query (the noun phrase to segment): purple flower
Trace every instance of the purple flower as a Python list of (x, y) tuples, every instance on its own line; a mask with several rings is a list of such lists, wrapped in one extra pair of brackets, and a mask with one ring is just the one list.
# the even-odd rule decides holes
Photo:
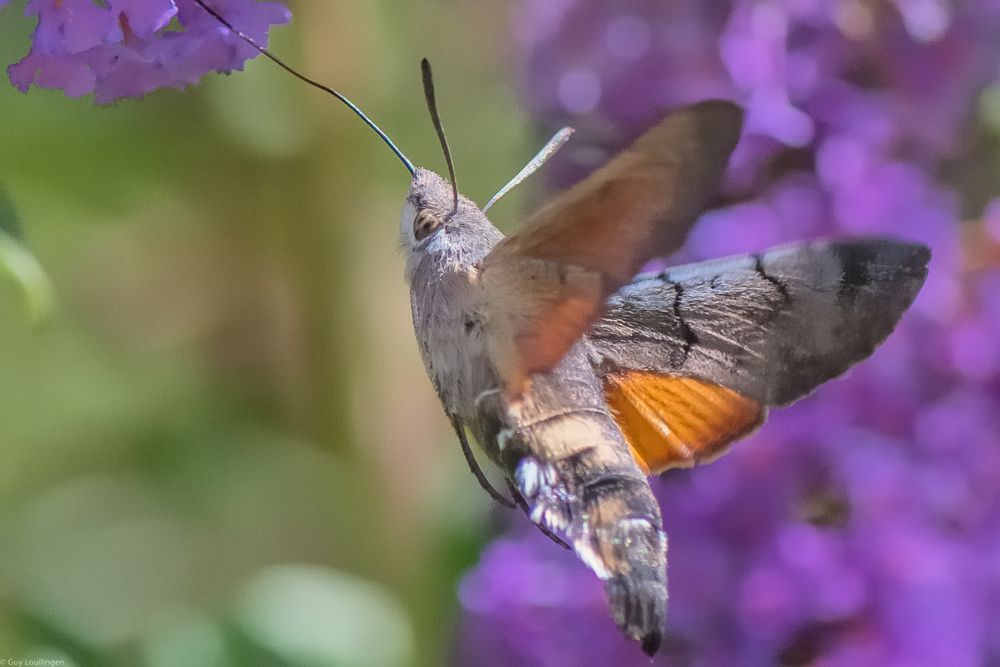
[[(202, 8), (190, 0), (112, 0), (98, 5), (90, 0), (30, 0), (25, 13), (39, 18), (29, 54), (7, 69), (12, 84), (25, 93), (32, 84), (42, 87), (63, 89), (71, 98), (94, 93), (96, 102), (105, 103), (124, 97), (138, 97), (163, 87), (183, 88), (197, 82), (207, 72), (240, 70), (246, 60), (257, 55), (257, 51), (222, 26)], [(270, 26), (289, 22), (291, 13), (281, 4), (250, 0), (214, 0), (212, 6), (236, 27), (265, 46)]]
[[(571, 664), (584, 666), (613, 664), (629, 644), (606, 619), (607, 607), (602, 587), (585, 568), (575, 568), (575, 559), (570, 552), (557, 548), (544, 536), (529, 533), (520, 536), (500, 539), (486, 550), (482, 557), (482, 566), (468, 576), (460, 587), (459, 596), (467, 612), (463, 642), (458, 648), (461, 663), (487, 666)], [(580, 632), (600, 641), (578, 642)], [(566, 632), (566, 624), (573, 628), (573, 632)], [(636, 655), (644, 655), (636, 648)]]
[[(575, 181), (672, 106), (714, 95), (738, 99), (748, 110), (745, 133), (731, 161), (724, 195), (739, 202), (706, 213), (677, 262), (752, 251), (779, 243), (830, 235), (885, 234), (924, 242), (933, 249), (929, 278), (913, 309), (874, 357), (790, 410), (776, 411), (762, 430), (715, 464), (654, 479), (669, 539), (670, 604), (666, 640), (656, 664), (978, 665), (1000, 656), (1000, 638), (991, 625), (1000, 614), (1000, 310), (1000, 270), (965, 269), (959, 228), (962, 191), (942, 184), (942, 165), (960, 155), (980, 92), (1000, 74), (1000, 1), (984, 0), (958, 4), (926, 0), (868, 3), (797, 0), (664, 3), (648, 0), (630, 3), (627, 13), (599, 0), (526, 0), (515, 18), (515, 34), (526, 50), (524, 81), (530, 110), (545, 126), (578, 125), (577, 146), (555, 157), (551, 181), (560, 186)], [(459, 653), (462, 664), (649, 664), (637, 646), (616, 635), (597, 581), (571, 555), (555, 548), (523, 521), (491, 547), (461, 585), (464, 614)], [(986, 235), (1000, 241), (1000, 205), (995, 201), (983, 214)], [(579, 146), (589, 134), (597, 146)]]
[(38, 16), (38, 22), (33, 41), (35, 49), (40, 53), (58, 55), (75, 55), (108, 42), (116, 42), (121, 40), (121, 32), (115, 14), (94, 4), (91, 0), (32, 0), (26, 5), (25, 12), (26, 16)]

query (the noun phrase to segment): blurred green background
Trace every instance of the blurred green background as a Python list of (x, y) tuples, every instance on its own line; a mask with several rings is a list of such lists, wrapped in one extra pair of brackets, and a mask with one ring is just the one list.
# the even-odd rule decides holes
[[(402, 166), (356, 118), (334, 101), (258, 58), (242, 73), (215, 75), (187, 92), (165, 91), (105, 108), (35, 88), (27, 96), (0, 84), (0, 182), (17, 211), (27, 244), (52, 280), (53, 304), (47, 318), (35, 317), (46, 295), (29, 304), (15, 279), (0, 277), (0, 657), (66, 659), (66, 664), (239, 665), (432, 665), (447, 660), (457, 609), (455, 584), (490, 533), (490, 503), (469, 474), (422, 367), (413, 336), (398, 244), (398, 214), (409, 180)], [(517, 101), (504, 3), (442, 2), (310, 2), (293, 3), (294, 22), (273, 32), (272, 49), (309, 75), (342, 89), (382, 124), (416, 163), (441, 171), (444, 163), (424, 107), (418, 59), (426, 55), (435, 63), (439, 98), (464, 193), (482, 202), (526, 161), (538, 146)], [(13, 63), (26, 52), (32, 24), (17, 1), (0, 15), (0, 63)], [(501, 227), (517, 218), (531, 185), (495, 209)]]

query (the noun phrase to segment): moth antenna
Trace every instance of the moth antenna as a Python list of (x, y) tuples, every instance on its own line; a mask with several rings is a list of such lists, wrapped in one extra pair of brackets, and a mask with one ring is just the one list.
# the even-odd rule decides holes
[(505, 185), (484, 205), (481, 212), (485, 213), (499, 200), (536, 171), (566, 143), (574, 132), (573, 128), (563, 126), (527, 164)]
[(446, 159), (453, 191), (454, 213), (458, 208), (458, 192), (457, 181), (453, 161), (440, 117), (438, 112), (434, 88), (431, 66), (427, 58), (421, 60), (423, 84), (428, 109)]
[(357, 106), (341, 93), (300, 73), (277, 57), (247, 34), (237, 29), (225, 18), (202, 0), (194, 0), (194, 2), (212, 16), (230, 31), (245, 41), (262, 54), (298, 79), (335, 97), (350, 109), (376, 133), (403, 163), (411, 175), (415, 175), (415, 169), (412, 163), (380, 127)]

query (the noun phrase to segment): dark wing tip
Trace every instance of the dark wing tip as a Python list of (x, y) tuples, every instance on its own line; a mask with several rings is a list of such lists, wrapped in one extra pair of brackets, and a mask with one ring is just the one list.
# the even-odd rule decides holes
[(918, 243), (911, 243), (913, 244), (908, 244), (911, 248), (913, 255), (914, 262), (926, 267), (932, 257), (932, 252), (929, 246)]
[[(931, 258), (931, 250), (927, 245), (917, 242), (902, 240), (890, 237), (876, 237), (869, 239), (863, 237), (853, 240), (857, 244), (862, 244), (866, 242), (880, 246), (885, 254), (889, 255), (899, 263), (915, 267), (926, 266)], [(850, 240), (844, 244), (850, 244)]]
[[(834, 251), (842, 265), (846, 276), (854, 268), (861, 267), (866, 269), (866, 275), (868, 279), (880, 278), (887, 282), (892, 278), (898, 280), (917, 278), (915, 286), (918, 290), (926, 277), (931, 255), (931, 249), (924, 244), (885, 237), (867, 238), (862, 237), (833, 243)], [(883, 271), (869, 276), (868, 266), (883, 268)]]
[(914, 269), (919, 279), (918, 290), (923, 284), (926, 278), (928, 271), (928, 265), (932, 257), (931, 249), (926, 245), (918, 243), (907, 243), (902, 245), (908, 249), (909, 253), (908, 259), (910, 266)]
[(825, 255), (835, 259), (837, 268), (835, 283), (827, 285), (820, 284), (814, 289), (835, 295), (836, 303), (831, 313), (837, 313), (835, 345), (816, 349), (813, 354), (794, 361), (799, 371), (785, 375), (786, 380), (777, 382), (768, 400), (769, 404), (781, 406), (789, 404), (813, 391), (819, 384), (842, 374), (855, 364), (870, 356), (891, 333), (917, 297), (927, 278), (931, 251), (926, 245), (884, 237), (866, 238), (862, 237), (816, 245), (811, 261), (820, 266)]

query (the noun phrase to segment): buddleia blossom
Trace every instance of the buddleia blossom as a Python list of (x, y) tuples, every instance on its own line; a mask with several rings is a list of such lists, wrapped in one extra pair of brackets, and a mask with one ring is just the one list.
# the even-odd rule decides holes
[[(761, 431), (713, 464), (652, 479), (670, 539), (668, 633), (657, 665), (982, 665), (1000, 657), (1000, 483), (1000, 268), (966, 266), (961, 223), (962, 195), (941, 182), (942, 169), (965, 151), (980, 92), (1000, 73), (1000, 2), (749, 0), (722, 3), (638, 1), (627, 6), (590, 0), (526, 0), (515, 15), (514, 32), (525, 48), (525, 102), (543, 126), (577, 125), (599, 145), (564, 149), (549, 173), (558, 187), (576, 180), (675, 105), (715, 96), (734, 98), (747, 108), (746, 131), (730, 165), (720, 207), (703, 216), (681, 258), (688, 261), (758, 250), (784, 242), (850, 234), (891, 235), (928, 244), (933, 252), (928, 281), (913, 308), (874, 357), (790, 409), (775, 411)], [(648, 659), (613, 627), (600, 583), (571, 555), (521, 523), (488, 548), (460, 587), (464, 614), (457, 658), (464, 665), (649, 665)], [(1000, 203), (983, 212), (982, 246), (1000, 240)]]
[[(29, 0), (24, 13), (38, 18), (29, 53), (7, 69), (11, 83), (24, 93), (33, 85), (64, 90), (68, 96), (77, 97), (94, 93), (96, 102), (105, 103), (122, 97), (138, 97), (163, 87), (183, 88), (197, 82), (207, 73), (215, 71), (226, 72), (242, 69), (245, 61), (257, 55), (257, 51), (226, 29), (202, 8), (190, 0), (109, 0), (99, 3), (92, 0)], [(236, 27), (264, 45), (271, 25), (288, 23), (290, 12), (281, 4), (248, 0), (212, 0), (211, 5)]]

